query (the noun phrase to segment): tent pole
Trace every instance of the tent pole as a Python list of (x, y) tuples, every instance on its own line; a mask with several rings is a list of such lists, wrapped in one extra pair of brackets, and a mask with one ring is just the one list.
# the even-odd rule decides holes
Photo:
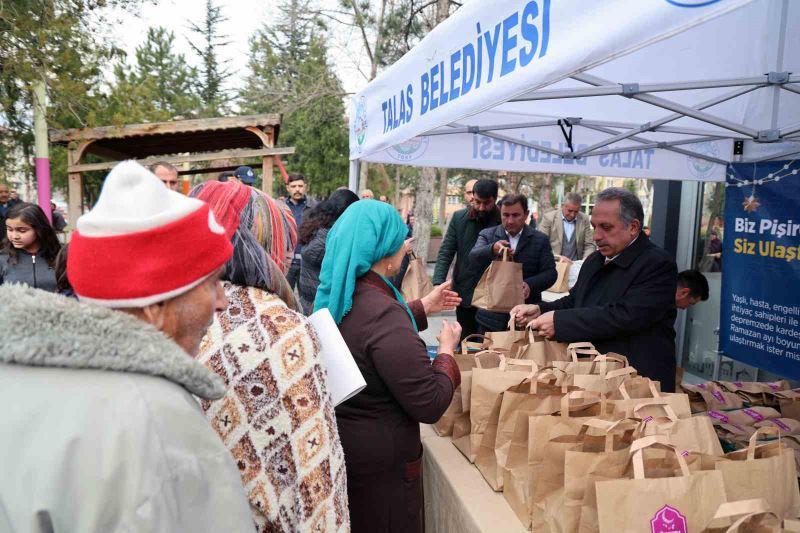
[(751, 159), (743, 161), (749, 163), (756, 163), (778, 159), (795, 154), (800, 153), (800, 146), (798, 146), (775, 154), (774, 154), (755, 159)]
[[(709, 100), (695, 106), (699, 110), (704, 109), (743, 95), (766, 85), (747, 87), (720, 96)], [(581, 155), (586, 152), (599, 148), (630, 137), (647, 130), (641, 126), (626, 132), (620, 133), (606, 140), (586, 148), (577, 152), (576, 155)], [(683, 117), (681, 113), (674, 113), (649, 123), (649, 128), (658, 127)], [(660, 131), (672, 132), (666, 128)], [(589, 123), (587, 120), (582, 122)], [(676, 134), (681, 132), (674, 131)]]
[(790, 84), (783, 84), (785, 85), (781, 85), (781, 88), (788, 91), (798, 94), (800, 94), (800, 86), (798, 86)]
[[(698, 111), (692, 108), (663, 98), (648, 94), (632, 94), (631, 98), (659, 107), (673, 111), (689, 117), (749, 136), (754, 139), (758, 137), (758, 132), (751, 128)], [(610, 83), (607, 80), (586, 74), (579, 74), (572, 77), (574, 79), (597, 85)]]
[(360, 159), (354, 159), (350, 161), (349, 169), (349, 173), (348, 188), (357, 194), (358, 192), (358, 184), (360, 172)]
[(688, 144), (692, 144), (709, 141), (714, 141), (726, 139), (725, 137), (701, 137), (703, 138), (688, 139), (665, 142), (652, 142), (636, 146), (631, 146), (594, 151), (584, 154), (585, 157), (605, 155), (649, 148), (664, 148)]
[(786, 137), (792, 134), (800, 131), (800, 123), (795, 123), (795, 124), (782, 128), (779, 132), (780, 137)]

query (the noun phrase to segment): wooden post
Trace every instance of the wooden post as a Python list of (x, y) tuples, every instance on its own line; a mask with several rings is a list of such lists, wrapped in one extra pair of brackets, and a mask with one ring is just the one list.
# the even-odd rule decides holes
[[(68, 173), (68, 212), (69, 226), (71, 230), (75, 230), (77, 219), (82, 215), (83, 193), (83, 177), (82, 173)], [(76, 165), (79, 161), (84, 147), (76, 149), (70, 147), (68, 151), (68, 166)]]
[[(262, 156), (262, 191), (271, 197), (273, 194), (273, 183), (274, 179), (273, 172), (273, 155)], [(247, 127), (245, 129), (257, 135), (262, 140), (262, 145), (266, 148), (274, 148), (274, 129), (271, 127), (266, 127), (263, 131), (255, 127)]]

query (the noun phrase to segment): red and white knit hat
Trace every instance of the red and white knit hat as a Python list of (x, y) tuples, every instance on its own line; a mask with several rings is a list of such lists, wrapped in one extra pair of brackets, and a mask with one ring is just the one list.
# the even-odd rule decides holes
[(152, 173), (134, 161), (124, 161), (115, 166), (106, 178), (102, 191), (94, 208), (78, 219), (76, 229), (70, 241), (67, 263), (67, 276), (79, 299), (107, 307), (122, 308), (141, 307), (173, 298), (197, 286), (232, 256), (232, 245), (223, 228), (215, 219), (207, 203), (170, 190)]

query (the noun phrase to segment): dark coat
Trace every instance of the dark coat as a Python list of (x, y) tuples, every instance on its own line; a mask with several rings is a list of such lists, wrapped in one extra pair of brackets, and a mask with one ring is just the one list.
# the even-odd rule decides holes
[(482, 222), (478, 218), (473, 218), (469, 207), (454, 213), (440, 247), (432, 281), (435, 286), (445, 282), (451, 264), (455, 257), (455, 264), (453, 272), (453, 290), (458, 293), (462, 300), (461, 306), (466, 307), (470, 306), (474, 289), (484, 270), (476, 268), (469, 258), (470, 253), (478, 238), (478, 234), (483, 230), (500, 224), (500, 215), (499, 210), (495, 210), (488, 220)]
[(585, 260), (576, 283), (568, 295), (556, 301), (539, 305), (542, 312), (554, 311), (555, 339), (562, 342), (591, 341), (602, 354), (610, 351), (625, 355), (641, 375), (660, 381), (664, 391), (671, 392), (675, 390), (675, 331), (673, 326), (676, 318), (675, 295), (677, 280), (677, 266), (668, 253), (651, 242), (648, 237), (640, 232), (639, 238), (606, 266), (604, 256), (596, 251)]
[(319, 228), (313, 238), (302, 248), (302, 260), (300, 276), (298, 287), (301, 305), (305, 314), (308, 315), (312, 313), (314, 301), (318, 287), (320, 283), (319, 279), (321, 267), (325, 252), (325, 244), (329, 228)]
[[(530, 293), (525, 302), (531, 304), (541, 302), (541, 293), (553, 285), (557, 279), (557, 274), (554, 257), (547, 236), (525, 224), (513, 258), (515, 262), (522, 264), (523, 280), (530, 288)], [(481, 231), (475, 245), (469, 255), (470, 260), (482, 274), (496, 257), (492, 249), (495, 243), (502, 240), (509, 240), (503, 226), (498, 226)], [(492, 312), (481, 309), (477, 314), (477, 321), (488, 331), (501, 331), (507, 329), (510, 314)]]
[(5, 205), (0, 205), (0, 229), (2, 229), (2, 235), (5, 235), (6, 227), (5, 223), (6, 219), (7, 212), (14, 206), (22, 202), (17, 199), (9, 199)]
[(12, 262), (10, 256), (4, 253), (0, 253), (0, 284), (7, 283), (19, 283), (50, 292), (57, 292), (57, 287), (54, 269), (42, 256), (32, 255), (23, 250), (17, 249), (17, 262)]
[[(436, 422), (450, 404), (454, 390), (460, 382), (460, 374), (452, 357), (440, 354), (431, 365), (425, 344), (413, 328), (406, 310), (395, 298), (388, 286), (375, 273), (369, 272), (357, 281), (352, 310), (345, 316), (339, 328), (367, 384), (364, 390), (336, 408), (336, 416), (347, 467), (348, 498), (353, 533), (404, 532), (417, 531), (421, 499), (421, 445), (419, 424)], [(428, 325), (419, 300), (409, 303), (420, 330)]]

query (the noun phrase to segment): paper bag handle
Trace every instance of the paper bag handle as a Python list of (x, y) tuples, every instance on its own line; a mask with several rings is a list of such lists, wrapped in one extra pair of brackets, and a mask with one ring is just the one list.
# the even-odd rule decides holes
[(461, 341), (462, 345), (464, 345), (464, 343), (470, 342), (470, 339), (480, 339), (484, 342), (488, 342), (487, 341), (491, 343), (491, 339), (490, 339), (486, 336), (481, 334), (473, 333), (475, 334), (471, 334), (466, 337)]
[[(558, 377), (553, 371), (561, 371), (565, 378), (568, 376), (567, 372), (560, 368), (549, 366), (540, 368), (531, 378), (530, 385), (530, 394), (536, 394), (538, 390), (538, 386), (539, 380), (542, 376), (549, 375), (556, 379), (557, 383)], [(564, 394), (568, 393), (568, 387), (566, 380), (562, 380), (561, 390)]]
[(508, 329), (512, 332), (516, 332), (516, 324), (515, 317), (511, 316), (507, 325)]
[[(653, 381), (648, 378), (643, 378), (647, 380), (652, 396), (654, 399), (663, 397), (658, 389)], [(618, 389), (621, 395), (624, 400), (630, 400), (631, 398), (627, 390), (625, 382), (623, 382)]]
[(591, 343), (572, 343), (568, 345), (567, 350), (571, 357), (573, 362), (578, 362), (578, 354), (580, 354), (588, 357), (591, 356), (599, 356), (601, 355), (595, 348)]
[[(576, 439), (579, 442), (583, 442), (586, 434), (590, 428), (600, 430), (605, 437), (604, 448), (604, 452), (608, 453), (613, 451), (613, 443), (614, 431), (618, 426), (624, 422), (630, 423), (632, 419), (622, 419), (614, 421), (609, 421), (598, 418), (593, 418), (583, 423)], [(625, 428), (625, 432), (630, 431), (635, 431), (635, 427)]]
[(662, 397), (647, 400), (634, 407), (632, 411), (632, 415), (636, 416), (641, 408), (656, 405), (662, 407), (667, 417), (672, 422), (676, 422), (679, 418), (667, 399)]
[(772, 512), (768, 504), (764, 499), (759, 498), (757, 499), (743, 500), (721, 504), (718, 509), (712, 521), (740, 516), (726, 531), (726, 532), (737, 532), (742, 525), (754, 516), (761, 515), (771, 515), (774, 519), (776, 525), (780, 524), (781, 520), (776, 514)]
[(608, 380), (618, 377), (634, 374), (636, 374), (636, 368), (628, 366), (620, 369), (615, 370), (605, 373), (605, 379)]
[(643, 450), (650, 447), (662, 447), (674, 453), (676, 457), (683, 476), (689, 476), (690, 472), (687, 464), (682, 454), (677, 451), (666, 436), (662, 435), (655, 435), (638, 439), (632, 443), (631, 448), (632, 459), (634, 470), (634, 479), (645, 479), (645, 471), (643, 457)]
[(573, 391), (563, 396), (560, 401), (561, 405), (560, 413), (562, 417), (567, 418), (569, 417), (570, 405), (570, 400), (575, 399), (586, 399), (595, 400), (591, 403), (601, 403), (601, 413), (606, 412), (606, 400), (604, 396), (597, 392), (583, 391)]
[(751, 436), (748, 443), (747, 454), (747, 460), (751, 461), (755, 459), (755, 452), (759, 435), (777, 434), (780, 443), (781, 432), (779, 428), (774, 426), (765, 426), (757, 429)]
[(498, 357), (501, 364), (505, 357), (503, 353), (493, 350), (489, 349), (487, 350), (483, 350), (478, 352), (473, 356), (475, 360), (477, 368), (484, 369), (480, 357), (487, 354), (496, 354)]
[(539, 368), (535, 361), (531, 360), (524, 360), (520, 359), (508, 358), (501, 354), (500, 366), (497, 368), (501, 371), (506, 372), (509, 366), (515, 366), (530, 367), (530, 374), (524, 379), (531, 379), (538, 372)]
[(510, 256), (511, 248), (509, 247), (503, 246), (502, 245), (501, 250), (500, 260), (503, 261), (507, 262), (511, 262)]

